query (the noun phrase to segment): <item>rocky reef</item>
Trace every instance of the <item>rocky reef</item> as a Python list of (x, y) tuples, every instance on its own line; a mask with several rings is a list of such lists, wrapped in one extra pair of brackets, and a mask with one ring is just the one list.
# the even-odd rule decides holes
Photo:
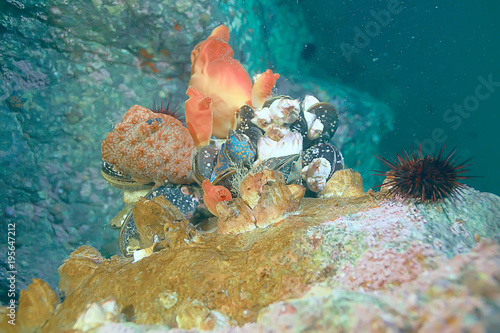
[[(344, 92), (344, 102), (315, 86), (314, 94), (295, 88), (281, 90), (279, 83), (285, 77), (262, 68), (252, 79), (228, 43), (230, 27), (220, 24), (195, 45), (191, 45), (191, 74), (185, 96), (185, 125), (176, 118), (176, 112), (169, 107), (144, 107), (134, 103), (101, 143), (101, 174), (107, 183), (122, 190), (125, 205), (108, 224), (121, 230), (114, 243), (122, 255), (110, 255), (87, 244), (75, 248), (57, 271), (60, 278), (57, 290), (39, 278), (20, 292), (16, 329), (27, 332), (49, 332), (62, 331), (91, 332), (212, 330), (217, 331), (393, 331), (489, 330), (498, 324), (495, 318), (500, 311), (500, 198), (461, 185), (460, 193), (435, 202), (420, 203), (391, 196), (391, 191), (365, 191), (360, 172), (371, 167), (370, 159), (349, 160), (354, 148), (347, 143), (367, 128), (378, 131), (387, 119), (387, 112), (374, 124), (345, 111), (354, 107), (345, 101), (353, 94)], [(163, 61), (153, 62), (155, 49), (139, 49), (131, 55), (139, 72), (169, 75), (169, 67), (182, 62), (160, 47)], [(12, 90), (6, 105), (23, 119), (23, 99)], [(206, 17), (196, 21), (200, 28), (163, 21), (176, 33), (211, 26)], [(110, 72), (100, 67), (90, 69), (92, 80), (111, 81)], [(96, 1), (95, 7), (121, 17), (125, 9)], [(62, 208), (52, 210), (60, 215), (58, 233), (64, 236), (67, 219)], [(139, 98), (122, 81), (120, 88), (126, 100)], [(188, 12), (189, 2), (175, 2), (177, 12)], [(62, 8), (50, 7), (49, 13), (63, 21)], [(163, 83), (175, 96), (178, 83)], [(4, 318), (0, 325), (7, 332), (15, 330)], [(132, 6), (130, 10), (147, 16), (148, 10)], [(96, 177), (82, 177), (81, 182), (94, 184)], [(4, 212), (14, 218), (17, 212), (12, 206)], [(238, 32), (241, 22), (234, 19), (232, 26)], [(362, 144), (369, 153), (376, 145)], [(52, 194), (50, 203), (59, 201), (57, 196)], [(236, 34), (244, 40), (248, 31)], [(97, 23), (87, 17), (90, 25)]]
[(466, 188), (461, 198), (446, 199), (443, 203), (416, 204), (386, 197), (383, 193), (368, 192), (352, 196), (336, 194), (342, 183), (345, 188), (359, 187), (359, 177), (347, 169), (342, 181), (331, 179), (337, 190), (322, 198), (303, 198), (298, 208), (278, 223), (237, 234), (218, 233), (216, 225), (206, 231), (187, 228), (185, 222), (168, 220), (161, 212), (162, 201), (139, 203), (138, 218), (162, 220), (161, 229), (168, 241), (157, 243), (148, 255), (140, 259), (113, 257), (106, 259), (90, 246), (79, 247), (60, 268), (60, 291), (64, 297), (62, 303), (55, 307), (53, 291), (44, 283), (37, 279), (21, 296), (18, 314), (21, 325), (28, 331), (49, 332), (72, 329), (78, 332), (146, 332), (153, 328), (159, 332), (180, 332), (193, 329), (223, 332), (245, 332), (263, 330), (271, 332), (326, 331), (416, 331), (469, 330), (487, 331), (497, 327), (500, 310), (500, 197)]
[[(159, 1), (74, 1), (67, 3), (52, 0), (42, 1), (6, 1), (0, 14), (1, 35), (0, 44), (1, 77), (0, 86), (0, 159), (2, 166), (0, 185), (5, 191), (0, 198), (0, 216), (9, 223), (17, 221), (17, 231), (24, 236), (17, 249), (21, 260), (17, 284), (18, 291), (26, 287), (34, 277), (42, 277), (54, 289), (57, 285), (56, 269), (73, 250), (82, 244), (91, 244), (108, 256), (118, 251), (115, 242), (116, 234), (106, 226), (121, 206), (121, 191), (108, 186), (99, 175), (100, 144), (107, 134), (121, 119), (129, 106), (137, 104), (149, 107), (153, 102), (172, 97), (172, 105), (183, 103), (189, 78), (190, 52), (199, 41), (207, 37), (212, 29), (224, 22), (231, 29), (231, 44), (236, 58), (251, 75), (263, 71), (271, 64), (282, 75), (278, 86), (280, 93), (301, 97), (311, 92), (322, 101), (333, 104), (339, 112), (341, 120), (336, 144), (351, 165), (359, 165), (365, 172), (365, 187), (375, 184), (367, 175), (375, 162), (374, 154), (379, 153), (377, 138), (392, 128), (393, 113), (390, 108), (369, 96), (335, 82), (323, 82), (308, 76), (300, 55), (309, 37), (301, 10), (296, 2), (276, 4), (265, 1)], [(43, 244), (44, 257), (38, 257), (39, 244)], [(0, 250), (6, 252), (5, 244), (0, 242)], [(364, 150), (357, 149), (362, 141)], [(2, 279), (0, 287), (7, 288)], [(2, 264), (1, 275), (6, 272)]]

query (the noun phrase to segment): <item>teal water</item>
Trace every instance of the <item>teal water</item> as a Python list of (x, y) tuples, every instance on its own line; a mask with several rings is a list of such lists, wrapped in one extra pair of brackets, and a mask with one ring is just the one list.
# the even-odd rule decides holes
[[(341, 82), (366, 91), (393, 108), (395, 112), (395, 129), (382, 139), (382, 154), (388, 157), (422, 143), (424, 152), (437, 153), (445, 141), (449, 149), (456, 147), (459, 160), (472, 158), (470, 175), (480, 176), (465, 182), (482, 191), (500, 194), (500, 178), (497, 171), (500, 158), (498, 150), (499, 141), (500, 69), (500, 3), (496, 1), (434, 1), (402, 2), (392, 1), (336, 2), (299, 1), (307, 22), (314, 51), (306, 54), (306, 60), (316, 75), (339, 78)], [(346, 53), (342, 50), (342, 45), (356, 46), (356, 35), (360, 31), (368, 38), (358, 37), (358, 52)], [(386, 23), (384, 13), (389, 12), (389, 6), (393, 6), (393, 11)], [(485, 87), (484, 80), (491, 82)]]

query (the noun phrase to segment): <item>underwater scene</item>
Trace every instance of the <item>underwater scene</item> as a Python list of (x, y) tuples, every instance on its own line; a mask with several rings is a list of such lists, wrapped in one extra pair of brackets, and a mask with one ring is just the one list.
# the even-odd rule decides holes
[(0, 332), (500, 332), (500, 178), (497, 173), (500, 114), (500, 2), (370, 0), (366, 1), (255, 0), (6, 0), (0, 3), (0, 238)]

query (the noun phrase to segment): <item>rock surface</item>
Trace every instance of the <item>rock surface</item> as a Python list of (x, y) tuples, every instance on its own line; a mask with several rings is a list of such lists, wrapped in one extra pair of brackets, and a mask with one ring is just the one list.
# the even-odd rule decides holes
[(248, 332), (257, 330), (273, 332), (322, 331), (397, 331), (490, 330), (497, 327), (500, 310), (500, 197), (467, 188), (462, 198), (438, 204), (421, 204), (403, 203), (371, 192), (358, 198), (303, 199), (297, 213), (279, 224), (238, 235), (219, 235), (215, 231), (202, 233), (198, 242), (157, 252), (135, 263), (115, 257), (101, 263), (89, 273), (86, 280), (63, 301), (42, 331), (49, 332), (59, 329), (71, 329), (78, 318), (90, 304), (113, 298), (117, 303), (116, 323), (107, 323), (99, 328), (98, 332), (146, 332), (156, 324), (158, 333), (174, 326), (171, 332), (178, 332), (192, 328), (211, 329), (220, 332)]

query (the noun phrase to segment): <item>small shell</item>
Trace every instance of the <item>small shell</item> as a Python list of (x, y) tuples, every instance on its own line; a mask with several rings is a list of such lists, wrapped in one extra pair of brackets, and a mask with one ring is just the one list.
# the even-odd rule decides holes
[(346, 169), (344, 170), (340, 170), (334, 173), (332, 177), (326, 184), (323, 190), (318, 196), (324, 198), (327, 197), (360, 197), (365, 194), (363, 188), (361, 175), (357, 172), (350, 169)]
[(79, 316), (73, 326), (71, 331), (87, 332), (94, 331), (100, 326), (104, 324), (116, 322), (120, 322), (120, 314), (119, 308), (116, 301), (113, 297), (109, 297), (109, 298), (103, 301), (99, 302), (95, 302), (88, 304), (86, 308)]
[(176, 304), (178, 300), (178, 294), (176, 291), (166, 290), (165, 291), (158, 295), (157, 302), (163, 307), (167, 310), (173, 308)]
[(179, 329), (188, 330), (195, 328), (199, 328), (199, 326), (203, 324), (208, 317), (209, 317), (210, 311), (204, 304), (195, 299), (196, 300), (187, 300), (185, 304), (181, 304), (176, 316), (176, 321)]
[(217, 213), (219, 217), (217, 224), (218, 232), (220, 234), (240, 234), (252, 230), (256, 228), (255, 219), (252, 214), (252, 211), (248, 205), (240, 198), (236, 198), (230, 201), (222, 201), (217, 203)]
[(380, 187), (380, 192), (386, 192), (390, 191), (393, 187), (394, 180), (393, 171), (391, 170), (386, 173), (386, 177)]
[(320, 192), (325, 185), (330, 175), (332, 170), (331, 165), (329, 161), (322, 157), (315, 159), (309, 164), (302, 169), (302, 176), (309, 189), (314, 192)]
[(291, 191), (288, 186), (281, 182), (271, 182), (263, 186), (261, 197), (257, 205), (253, 210), (253, 215), (256, 221), (257, 227), (262, 228), (275, 223), (279, 222), (284, 219), (284, 215), (285, 213), (294, 211), (299, 205), (299, 201), (293, 196)]

